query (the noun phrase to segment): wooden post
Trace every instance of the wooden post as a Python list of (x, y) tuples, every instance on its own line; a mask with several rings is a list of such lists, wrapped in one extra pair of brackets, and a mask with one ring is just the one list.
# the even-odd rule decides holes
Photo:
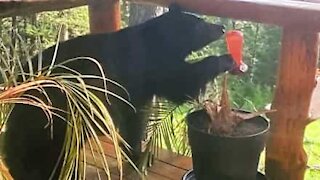
[(112, 32), (120, 29), (121, 25), (120, 3), (120, 1), (118, 0), (89, 0), (88, 2), (89, 8), (90, 26), (90, 30), (92, 34), (99, 33), (108, 32)]
[(271, 180), (303, 180), (307, 162), (307, 156), (303, 148), (303, 140), (305, 128), (308, 123), (308, 115), (311, 97), (315, 84), (315, 78), (317, 61), (319, 53), (319, 42), (318, 33), (309, 31), (302, 27), (297, 26), (291, 27), (284, 27), (282, 38), (282, 44), (280, 66), (276, 90), (272, 108), (277, 110), (277, 112), (270, 114), (271, 122), (271, 131), (269, 139), (267, 143), (266, 168), (267, 177)]

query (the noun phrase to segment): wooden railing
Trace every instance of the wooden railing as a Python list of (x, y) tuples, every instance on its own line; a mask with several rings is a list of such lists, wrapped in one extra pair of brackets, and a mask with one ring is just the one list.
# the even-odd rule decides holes
[(69, 8), (86, 5), (87, 0), (0, 0), (0, 18), (3, 17), (8, 17), (12, 16), (23, 15), (45, 11), (60, 10), (64, 9)]
[[(266, 172), (269, 179), (274, 180), (302, 180), (306, 169), (307, 159), (303, 146), (303, 138), (306, 125), (312, 121), (308, 116), (311, 96), (315, 85), (315, 78), (317, 61), (319, 57), (319, 38), (318, 33), (320, 30), (320, 7), (319, 0), (296, 1), (292, 0), (130, 0), (138, 2), (149, 2), (167, 6), (172, 3), (177, 3), (188, 10), (210, 15), (250, 21), (280, 26), (283, 30), (281, 43), (282, 43), (276, 91), (274, 97), (272, 108), (278, 110), (270, 116), (271, 120), (271, 133), (267, 144), (266, 167)], [(118, 0), (91, 0), (89, 2), (96, 2), (91, 4), (91, 27), (93, 32), (110, 31), (118, 28), (117, 22), (119, 21), (120, 13)], [(58, 7), (66, 6), (67, 2), (76, 5), (83, 4), (84, 0), (19, 0), (21, 1), (0, 0), (0, 16), (7, 16), (53, 9), (55, 3), (63, 3)], [(112, 6), (113, 14), (109, 15), (103, 14), (104, 9), (99, 8), (99, 6), (93, 7), (97, 3), (106, 3), (105, 10)], [(103, 17), (110, 17), (111, 26), (94, 26), (100, 23), (106, 23)], [(94, 21), (100, 18), (100, 22)]]

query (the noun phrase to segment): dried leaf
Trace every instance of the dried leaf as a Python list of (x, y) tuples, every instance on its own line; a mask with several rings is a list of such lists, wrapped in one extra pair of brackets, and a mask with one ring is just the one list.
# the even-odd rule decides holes
[(209, 100), (205, 101), (204, 106), (204, 108), (209, 116), (211, 120), (211, 122), (208, 129), (208, 132), (211, 133), (223, 136), (232, 134), (232, 133), (239, 123), (245, 120), (250, 119), (259, 115), (274, 112), (277, 110), (264, 110), (256, 112), (248, 113), (244, 113), (233, 111), (232, 111), (229, 98), (227, 86), (227, 74), (225, 74), (223, 82), (223, 86), (220, 100), (220, 104), (218, 104), (214, 102)]

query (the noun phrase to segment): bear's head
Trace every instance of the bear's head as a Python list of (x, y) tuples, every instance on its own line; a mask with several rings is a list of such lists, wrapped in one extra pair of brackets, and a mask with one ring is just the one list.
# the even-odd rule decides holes
[(145, 36), (153, 37), (145, 39), (153, 39), (153, 45), (149, 42), (148, 46), (155, 46), (155, 43), (158, 49), (160, 45), (164, 50), (168, 50), (172, 53), (169, 54), (178, 54), (182, 57), (186, 57), (188, 55), (193, 51), (199, 50), (208, 44), (220, 38), (224, 33), (225, 29), (223, 25), (212, 24), (205, 21), (201, 18), (193, 14), (187, 12), (183, 12), (180, 7), (176, 5), (172, 5), (167, 13), (152, 20), (145, 24), (145, 28), (143, 32)]

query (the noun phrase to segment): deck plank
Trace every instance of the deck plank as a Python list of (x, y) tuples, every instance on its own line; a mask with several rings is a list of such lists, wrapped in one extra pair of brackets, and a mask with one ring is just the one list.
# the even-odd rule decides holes
[[(167, 150), (160, 150), (157, 158), (154, 162), (153, 166), (148, 169), (146, 179), (149, 180), (175, 180), (180, 179), (184, 175), (186, 171), (192, 168), (192, 162), (191, 158), (179, 155), (171, 152)], [(104, 153), (107, 159), (109, 167), (111, 171), (111, 177), (116, 180), (120, 179), (119, 174), (117, 167), (116, 158), (114, 151), (113, 143), (109, 140), (105, 138), (100, 138), (100, 141), (103, 147)], [(101, 160), (97, 159), (95, 164), (93, 156), (90, 152), (89, 146), (86, 143), (86, 159), (88, 163), (87, 169), (87, 173), (86, 177), (90, 180), (97, 180), (98, 178), (97, 171), (97, 167), (101, 173), (101, 179), (107, 179), (107, 177), (103, 171), (103, 165)], [(134, 180), (138, 179), (137, 177), (130, 174), (124, 174), (124, 180), (129, 180), (133, 179)], [(95, 156), (99, 158), (99, 155), (96, 147), (93, 146)]]
[(156, 174), (161, 175), (167, 178), (167, 179), (174, 180), (181, 179), (181, 177), (185, 174), (186, 170), (184, 169), (179, 168), (175, 166), (173, 166), (168, 163), (162, 162), (163, 161), (158, 161), (156, 160), (152, 167), (147, 170)]
[(171, 152), (167, 150), (161, 150), (158, 155), (157, 159), (160, 161), (168, 163), (173, 166), (177, 167), (181, 169), (188, 170), (192, 168), (192, 159), (190, 157), (184, 156), (179, 155)]

